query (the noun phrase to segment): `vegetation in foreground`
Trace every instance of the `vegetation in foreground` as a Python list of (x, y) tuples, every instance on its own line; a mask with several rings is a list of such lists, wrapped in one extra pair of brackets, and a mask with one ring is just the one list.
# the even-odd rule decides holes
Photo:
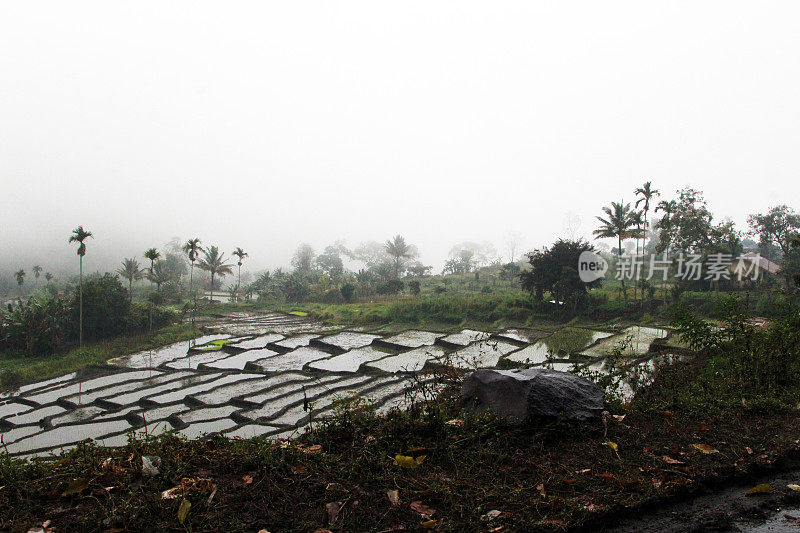
[[(630, 403), (609, 402), (609, 415), (590, 425), (568, 425), (550, 420), (523, 427), (508, 427), (489, 415), (461, 416), (453, 386), (433, 402), (417, 404), (407, 412), (394, 411), (382, 417), (356, 398), (342, 400), (336, 416), (293, 442), (276, 442), (265, 439), (185, 441), (171, 435), (136, 441), (116, 450), (84, 445), (55, 461), (35, 460), (29, 463), (6, 458), (0, 461), (0, 527), (17, 531), (48, 521), (60, 531), (80, 530), (305, 531), (366, 531), (562, 530), (608, 523), (650, 504), (689, 494), (732, 477), (744, 477), (798, 454), (796, 397), (800, 390), (800, 317), (796, 312), (765, 327), (755, 325), (731, 302), (721, 328), (710, 335), (698, 318), (681, 310), (675, 324), (700, 353), (694, 357), (662, 366), (651, 385), (639, 388)], [(158, 455), (162, 461), (157, 476), (142, 475), (142, 456)], [(758, 488), (763, 491), (786, 489), (782, 487)], [(785, 357), (779, 362), (772, 356), (779, 352)]]

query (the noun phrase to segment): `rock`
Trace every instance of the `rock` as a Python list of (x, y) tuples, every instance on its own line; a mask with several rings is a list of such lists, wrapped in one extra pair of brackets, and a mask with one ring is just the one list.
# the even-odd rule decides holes
[(161, 465), (161, 458), (158, 456), (150, 456), (146, 455), (142, 457), (142, 477), (149, 477), (156, 476), (160, 473), (159, 469)]
[(489, 408), (497, 416), (515, 424), (520, 424), (539, 417), (554, 418), (571, 421), (586, 421), (599, 416), (603, 409), (603, 391), (598, 385), (573, 374), (540, 368), (504, 371), (500, 370), (478, 370), (466, 376), (461, 389), (461, 404), (463, 409), (469, 412), (478, 412)]

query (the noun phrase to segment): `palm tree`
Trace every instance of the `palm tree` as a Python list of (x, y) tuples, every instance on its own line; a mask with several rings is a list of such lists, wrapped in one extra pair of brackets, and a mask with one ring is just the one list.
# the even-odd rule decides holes
[(203, 250), (204, 257), (198, 260), (198, 266), (203, 270), (208, 271), (211, 275), (211, 296), (210, 300), (213, 301), (214, 280), (216, 276), (223, 277), (224, 275), (232, 273), (232, 266), (226, 263), (224, 257), (224, 253), (220, 253), (217, 246), (212, 246), (208, 249)]
[[(144, 252), (144, 257), (150, 260), (151, 264), (148, 275), (148, 279), (153, 282), (152, 278), (154, 270), (155, 261), (160, 257), (160, 253), (158, 252), (156, 248), (150, 248)], [(149, 331), (152, 332), (153, 315), (152, 300), (149, 304), (150, 311), (149, 314)]]
[(50, 272), (46, 272), (45, 274), (45, 278), (47, 282), (51, 282), (54, 277)]
[(17, 271), (14, 275), (19, 286), (22, 287), (24, 283), (24, 279), (27, 273), (23, 270), (25, 269), (21, 269)]
[[(646, 181), (642, 187), (637, 188), (633, 193), (639, 197), (634, 206), (638, 208), (641, 203), (642, 205), (642, 210), (644, 231), (642, 235), (643, 242), (642, 247), (644, 254), (644, 248), (646, 244), (646, 238), (648, 227), (647, 216), (651, 202), (655, 197), (660, 196), (660, 191), (653, 189), (651, 181)], [(643, 301), (644, 280), (642, 280), (642, 303)], [(638, 237), (637, 239), (637, 251), (638, 249)]]
[(248, 255), (241, 247), (237, 247), (231, 254), (238, 257), (238, 278), (236, 288), (237, 293), (240, 287), (241, 277), (241, 269), (242, 263), (244, 258), (248, 256)]
[(402, 236), (397, 235), (391, 240), (387, 240), (384, 246), (385, 251), (393, 258), (395, 273), (395, 277), (399, 278), (404, 259), (407, 259), (413, 256), (413, 251)]
[(79, 275), (79, 346), (82, 346), (82, 326), (83, 322), (82, 303), (82, 262), (86, 252), (86, 245), (84, 241), (89, 237), (93, 237), (92, 232), (84, 230), (85, 229), (81, 225), (73, 230), (72, 234), (69, 238), (70, 243), (78, 243), (77, 255), (80, 257), (79, 262), (80, 266)]
[(33, 266), (32, 271), (34, 273), (35, 279), (39, 279), (43, 269), (40, 265), (37, 265)]
[(192, 318), (192, 323), (194, 326), (197, 303), (196, 294), (193, 289), (193, 274), (194, 264), (198, 257), (199, 252), (202, 251), (201, 242), (199, 238), (195, 238), (187, 240), (182, 249), (188, 256), (191, 264), (190, 273), (190, 292), (192, 295), (194, 308)]
[[(611, 207), (604, 207), (603, 210), (606, 215), (606, 219), (600, 216), (596, 217), (602, 224), (597, 230), (593, 231), (596, 239), (605, 238), (612, 238), (616, 237), (618, 240), (618, 254), (621, 258), (622, 252), (622, 241), (636, 234), (633, 230), (636, 224), (636, 218), (630, 204), (612, 202)], [(624, 275), (621, 280), (623, 293), (626, 294), (624, 280)]]
[(153, 271), (155, 261), (160, 258), (161, 254), (157, 250), (156, 248), (150, 248), (144, 252), (144, 257), (150, 260), (151, 265), (149, 270), (151, 274)]
[(139, 266), (138, 261), (134, 258), (125, 258), (121, 266), (117, 271), (118, 274), (129, 281), (129, 287), (130, 301), (132, 304), (132, 284), (134, 280), (142, 279), (143, 273)]

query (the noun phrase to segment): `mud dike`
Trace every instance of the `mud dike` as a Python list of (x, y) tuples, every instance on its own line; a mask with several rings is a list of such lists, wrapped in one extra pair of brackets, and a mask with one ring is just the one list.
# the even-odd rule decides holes
[[(493, 333), (466, 329), (455, 333), (410, 330), (388, 335), (356, 331), (333, 331), (310, 319), (284, 314), (253, 315), (241, 314), (222, 317), (214, 326), (222, 332), (111, 360), (108, 367), (94, 367), (7, 391), (0, 398), (0, 435), (3, 450), (13, 456), (47, 455), (69, 449), (88, 439), (105, 446), (124, 446), (131, 433), (141, 436), (173, 432), (195, 439), (214, 434), (245, 438), (263, 435), (281, 440), (298, 434), (311, 423), (332, 415), (337, 399), (356, 396), (372, 402), (379, 412), (407, 408), (411, 403), (432, 395), (443, 386), (438, 368), (505, 368), (545, 365), (564, 371), (583, 366), (602, 372), (606, 353), (631, 330), (616, 333), (592, 332), (583, 350), (559, 359), (547, 351), (547, 332), (514, 329)], [(664, 355), (645, 354), (656, 340), (668, 347), (668, 331), (638, 327), (633, 351), (625, 356), (635, 365), (653, 365), (653, 359)]]

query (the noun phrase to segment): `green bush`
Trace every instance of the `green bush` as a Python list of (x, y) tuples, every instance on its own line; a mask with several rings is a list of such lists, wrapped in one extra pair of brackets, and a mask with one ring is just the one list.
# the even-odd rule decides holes
[[(102, 276), (85, 280), (83, 284), (83, 314), (84, 338), (96, 340), (122, 333), (127, 329), (130, 312), (130, 303), (128, 291), (122, 284), (117, 276), (107, 273)], [(73, 314), (74, 338), (78, 337), (79, 288), (76, 288), (73, 300)]]

